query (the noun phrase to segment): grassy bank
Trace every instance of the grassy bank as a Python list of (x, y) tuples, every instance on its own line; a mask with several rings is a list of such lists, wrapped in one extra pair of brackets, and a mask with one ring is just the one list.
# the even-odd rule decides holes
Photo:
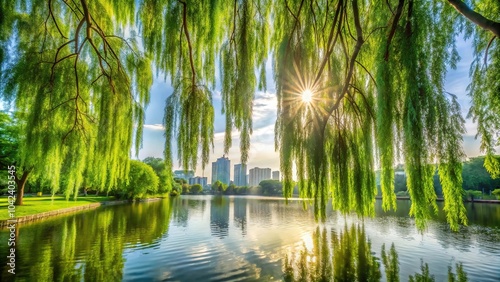
[[(76, 201), (71, 199), (67, 201), (64, 196), (56, 196), (52, 197), (48, 196), (36, 197), (25, 196), (23, 200), (24, 205), (15, 207), (15, 213), (16, 217), (31, 215), (40, 213), (50, 211), (72, 207), (86, 205), (93, 203), (114, 200), (114, 197), (100, 196), (83, 196), (79, 197)], [(8, 212), (7, 208), (8, 204), (8, 198), (4, 196), (5, 197), (0, 197), (0, 220), (4, 220), (8, 219)]]

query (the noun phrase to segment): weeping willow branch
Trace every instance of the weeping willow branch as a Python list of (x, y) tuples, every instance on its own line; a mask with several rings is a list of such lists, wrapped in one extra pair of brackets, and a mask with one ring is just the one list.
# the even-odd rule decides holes
[(179, 0), (179, 1), (183, 6), (183, 10), (182, 15), (184, 32), (188, 46), (189, 59), (192, 75), (192, 86), (195, 87), (196, 83), (196, 73), (194, 65), (193, 54), (193, 49), (191, 43), (189, 32), (187, 24), (187, 3), (183, 1)]
[(56, 19), (55, 18), (52, 5), (52, 0), (48, 0), (48, 2), (49, 14), (53, 21), (55, 26), (59, 33), (62, 38), (67, 39), (69, 38), (65, 37), (60, 28), (58, 24)]
[[(339, 13), (343, 12), (343, 1), (341, 0), (338, 3), (336, 11), (330, 32), (328, 41), (327, 46), (327, 51), (325, 55), (317, 72), (316, 78), (315, 79), (313, 85), (316, 85), (319, 81), (322, 75), (324, 68), (332, 53), (337, 40), (341, 30), (341, 21), (339, 20)], [(334, 31), (337, 24), (338, 24), (338, 27), (337, 32), (334, 40), (333, 37)], [(343, 17), (341, 16), (340, 16), (341, 19)]]
[(323, 124), (323, 132), (325, 129), (329, 118), (332, 114), (339, 106), (341, 101), (345, 95), (348, 89), (354, 70), (355, 62), (358, 55), (364, 42), (360, 20), (358, 7), (357, 0), (353, 0), (352, 3), (353, 14), (357, 35), (356, 44), (353, 53), (350, 58), (348, 73), (344, 81), (343, 87), (336, 101), (330, 108), (328, 111), (328, 115), (325, 118)]
[(448, 0), (449, 3), (460, 13), (472, 22), (480, 27), (493, 33), (496, 37), (500, 38), (500, 22), (496, 22), (487, 18), (471, 9), (469, 6), (460, 0)]
[(385, 61), (388, 61), (389, 57), (389, 49), (393, 38), (396, 31), (397, 26), (402, 13), (405, 0), (399, 0), (399, 3), (397, 8), (396, 13), (393, 18), (391, 29), (388, 36), (386, 46), (386, 50), (384, 56)]

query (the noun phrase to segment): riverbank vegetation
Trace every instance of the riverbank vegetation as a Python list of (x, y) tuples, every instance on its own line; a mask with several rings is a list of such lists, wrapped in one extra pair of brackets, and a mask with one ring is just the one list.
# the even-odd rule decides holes
[[(71, 207), (87, 205), (93, 203), (116, 200), (114, 196), (94, 196), (80, 197), (75, 200), (67, 200), (63, 195), (45, 196), (40, 197), (32, 195), (24, 197), (24, 205), (15, 207), (15, 216), (19, 217), (57, 210)], [(5, 211), (5, 212), (0, 213), (0, 220), (7, 220), (9, 215), (6, 211), (9, 204), (7, 197), (0, 197), (0, 210)]]

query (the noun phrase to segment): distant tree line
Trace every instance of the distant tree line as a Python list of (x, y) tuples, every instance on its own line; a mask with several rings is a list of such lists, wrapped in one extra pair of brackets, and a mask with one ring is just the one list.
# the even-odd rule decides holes
[[(472, 197), (479, 198), (482, 194), (487, 195), (493, 194), (494, 189), (500, 189), (500, 178), (493, 179), (484, 166), (485, 158), (483, 155), (478, 157), (470, 158), (469, 160), (463, 163), (462, 176), (463, 182), (462, 186), (467, 197)], [(395, 185), (395, 191), (397, 195), (402, 196), (407, 195), (407, 191), (406, 176), (403, 174), (396, 174), (394, 179)], [(436, 171), (434, 175), (434, 188), (438, 196), (442, 196), (443, 194), (438, 172)]]
[(228, 185), (219, 181), (217, 181), (205, 189), (199, 184), (188, 185), (185, 179), (175, 178), (173, 187), (172, 188), (172, 193), (190, 194), (195, 195), (203, 194), (226, 195), (252, 195), (275, 196), (283, 196), (283, 187), (281, 182), (277, 180), (264, 180), (260, 182), (258, 186), (237, 186), (233, 183)]

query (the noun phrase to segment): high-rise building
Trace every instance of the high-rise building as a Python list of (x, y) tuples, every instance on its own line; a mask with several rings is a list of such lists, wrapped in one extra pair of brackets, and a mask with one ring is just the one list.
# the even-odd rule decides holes
[(183, 170), (175, 170), (174, 173), (174, 178), (178, 178), (185, 179), (187, 182), (189, 178), (194, 177), (194, 171), (190, 170), (187, 171)]
[(274, 180), (278, 180), (279, 182), (280, 178), (280, 171), (273, 171), (272, 174), (272, 179)]
[(223, 156), (224, 157), (218, 158), (216, 162), (212, 162), (212, 176), (211, 183), (213, 184), (218, 180), (227, 185), (229, 185), (230, 181), (230, 161), (227, 157)]
[(257, 186), (263, 180), (267, 180), (271, 179), (271, 169), (269, 168), (260, 168), (256, 167), (249, 170), (249, 186)]
[(247, 169), (246, 165), (242, 164), (237, 164), (235, 165), (234, 166), (234, 175), (233, 173), (234, 181), (234, 185), (237, 186), (246, 186), (247, 184), (247, 177), (246, 171), (247, 173)]
[(188, 181), (189, 185), (199, 184), (204, 188), (206, 187), (208, 182), (207, 181), (207, 177), (201, 177), (197, 176), (195, 177), (190, 177)]

